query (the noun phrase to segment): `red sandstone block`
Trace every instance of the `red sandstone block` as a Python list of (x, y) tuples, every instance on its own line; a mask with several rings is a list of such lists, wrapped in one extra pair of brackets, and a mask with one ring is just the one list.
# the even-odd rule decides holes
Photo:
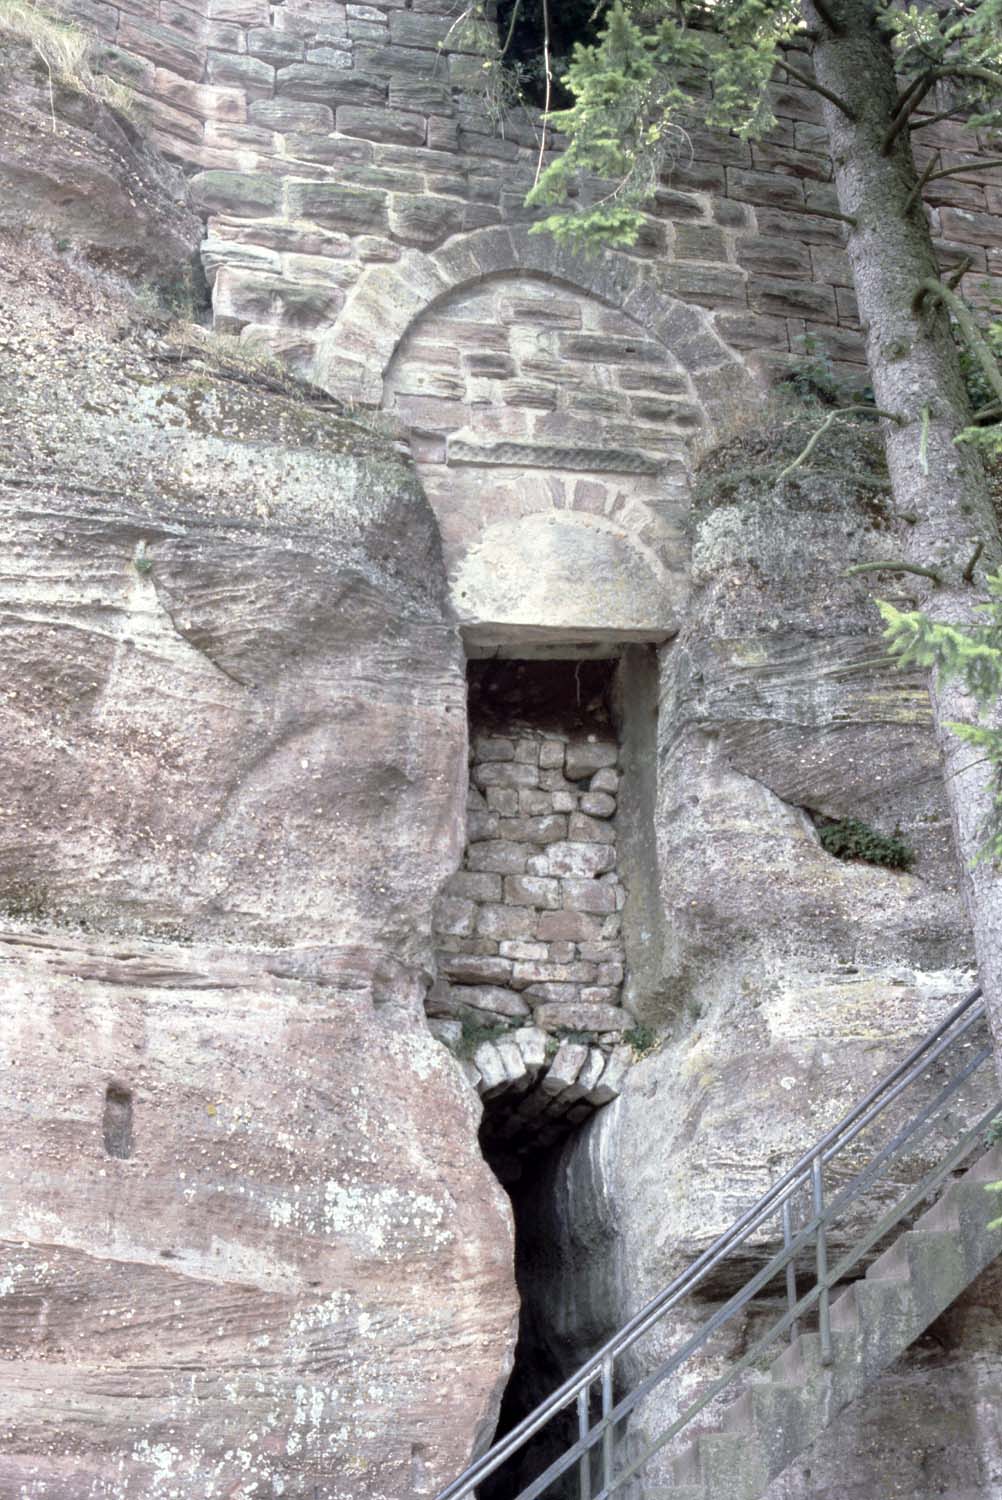
[(499, 837), (519, 841), (524, 841), (542, 845), (547, 845), (566, 839), (568, 835), (568, 824), (565, 815), (552, 815), (537, 817), (521, 817), (501, 819), (497, 832)]
[(560, 882), (563, 896), (563, 904), (566, 910), (602, 915), (613, 914), (616, 909), (615, 885), (594, 879), (588, 880), (565, 879)]
[(470, 984), (489, 984), (508, 985), (512, 971), (512, 963), (502, 958), (486, 955), (478, 955), (459, 952), (450, 955), (442, 961), (443, 972), (452, 982)]
[(993, 247), (1002, 247), (1002, 219), (995, 214), (977, 213), (960, 209), (945, 208), (941, 210), (940, 219), (943, 235), (951, 240)]
[(560, 911), (544, 912), (539, 915), (536, 925), (536, 934), (540, 940), (561, 940), (579, 943), (598, 942), (603, 934), (603, 923), (600, 915), (591, 915), (582, 910), (566, 910)]
[(480, 936), (497, 939), (532, 939), (536, 934), (536, 915), (533, 910), (522, 907), (515, 907), (502, 904), (485, 904), (479, 908), (476, 923), (477, 932)]
[(524, 876), (513, 876), (504, 881), (504, 900), (511, 905), (553, 910), (558, 910), (561, 906), (561, 882), (555, 878)]
[(562, 1028), (600, 1032), (619, 1032), (628, 1024), (630, 1019), (627, 1013), (618, 1006), (582, 1003), (578, 1001), (540, 1004), (534, 1008), (534, 1022), (547, 1030)]

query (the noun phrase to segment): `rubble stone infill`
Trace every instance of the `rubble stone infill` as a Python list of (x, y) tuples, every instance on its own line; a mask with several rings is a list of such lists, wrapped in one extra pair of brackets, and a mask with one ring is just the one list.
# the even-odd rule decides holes
[(582, 1030), (617, 1041), (628, 1020), (620, 1005), (624, 966), (620, 916), (626, 895), (617, 875), (615, 816), (619, 780), (617, 744), (593, 735), (577, 739), (521, 729), (510, 736), (480, 735), (473, 742), (465, 867), (450, 880), (436, 914), (441, 979), (429, 995), (429, 1015), (495, 1022), (533, 1022), (545, 1031)]
[(537, 1142), (553, 1139), (616, 1095), (632, 1054), (621, 1038), (632, 1020), (620, 1005), (624, 966), (620, 916), (626, 895), (618, 877), (615, 820), (619, 784), (618, 745), (595, 734), (574, 736), (519, 727), (509, 734), (475, 735), (472, 748), (465, 865), (448, 883), (435, 914), (440, 976), (426, 1002), (434, 1033), (463, 1057), (468, 1075), (487, 1104), (504, 1097), (513, 1137), (530, 1131)]

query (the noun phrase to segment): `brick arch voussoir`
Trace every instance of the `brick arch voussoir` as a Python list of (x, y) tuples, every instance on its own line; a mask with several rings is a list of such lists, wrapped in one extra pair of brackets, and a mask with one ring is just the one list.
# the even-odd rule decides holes
[[(526, 226), (487, 228), (456, 237), (434, 252), (406, 251), (397, 262), (373, 267), (352, 290), (337, 321), (319, 342), (314, 371), (315, 381), (332, 394), (354, 404), (377, 407), (382, 403), (384, 377), (395, 352), (415, 322), (448, 296), (499, 275), (529, 273), (567, 284), (631, 318), (690, 374), (711, 426), (717, 428), (740, 388), (747, 384), (749, 398), (757, 388), (743, 361), (718, 335), (706, 310), (682, 301), (658, 284), (656, 266), (621, 255), (585, 256), (557, 243), (550, 236), (530, 234)], [(726, 402), (719, 394), (726, 384)], [(726, 383), (718, 378), (726, 370)]]

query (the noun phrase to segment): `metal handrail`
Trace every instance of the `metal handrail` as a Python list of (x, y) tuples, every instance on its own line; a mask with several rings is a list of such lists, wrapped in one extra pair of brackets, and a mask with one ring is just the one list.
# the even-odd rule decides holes
[[(984, 1048), (892, 1141), (826, 1205), (824, 1195), (823, 1168), (948, 1051), (964, 1039), (986, 1017), (979, 986), (958, 1005), (746, 1211), (681, 1273), (632, 1317), (558, 1389), (443, 1490), (435, 1500), (461, 1500), (523, 1448), (553, 1418), (577, 1400), (579, 1439), (518, 1495), (517, 1500), (533, 1500), (577, 1463), (580, 1468), (580, 1496), (592, 1497), (590, 1466), (592, 1450), (601, 1444), (603, 1484), (592, 1500), (611, 1494), (613, 1427), (657, 1384), (679, 1367), (727, 1318), (784, 1270), (790, 1311), (779, 1322), (796, 1338), (799, 1317), (816, 1305), (819, 1310), (822, 1360), (831, 1358), (831, 1340), (828, 1310), (830, 1285), (848, 1269), (845, 1256), (829, 1276), (827, 1226), (836, 1211), (858, 1195), (894, 1151), (929, 1126), (936, 1109), (954, 1094), (992, 1051)], [(614, 1361), (690, 1294), (729, 1253), (747, 1242), (761, 1225), (778, 1212), (783, 1219), (783, 1248), (681, 1349), (618, 1403), (613, 1398)], [(815, 1288), (797, 1301), (795, 1257), (812, 1244), (816, 1255)], [(805, 1185), (811, 1189), (812, 1211), (810, 1222), (794, 1233), (792, 1226), (791, 1203)], [(589, 1416), (590, 1391), (600, 1382), (601, 1416), (593, 1425)], [(653, 1449), (616, 1478), (616, 1488), (649, 1457)], [(964, 1152), (969, 1150), (984, 1120), (964, 1137)], [(672, 1429), (677, 1431), (695, 1415), (691, 1410)], [(777, 1337), (775, 1328), (762, 1343)], [(996, 1104), (985, 1120), (999, 1112)]]

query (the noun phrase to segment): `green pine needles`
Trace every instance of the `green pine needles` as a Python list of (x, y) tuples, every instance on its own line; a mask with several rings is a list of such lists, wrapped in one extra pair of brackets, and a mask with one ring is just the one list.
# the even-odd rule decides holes
[(774, 121), (766, 89), (773, 69), (778, 41), (792, 35), (800, 21), (799, 5), (788, 0), (723, 0), (715, 12), (716, 33), (687, 24), (682, 12), (703, 7), (663, 6), (671, 14), (657, 18), (658, 6), (635, 21), (626, 0), (614, 0), (604, 29), (593, 46), (577, 44), (561, 81), (575, 101), (568, 109), (552, 111), (548, 119), (567, 139), (567, 149), (545, 169), (526, 201), (534, 207), (557, 206), (577, 197), (574, 206), (554, 213), (532, 228), (584, 249), (635, 243), (643, 222), (642, 206), (656, 193), (660, 173), (680, 157), (688, 157), (687, 120), (751, 135), (767, 130)]
[(883, 834), (860, 820), (847, 818), (822, 825), (818, 831), (821, 845), (830, 855), (847, 860), (858, 860), (896, 870), (908, 870), (915, 859), (914, 852), (901, 836), (898, 829), (891, 835)]
[[(1002, 573), (986, 578), (990, 600), (979, 608), (984, 623), (963, 629), (933, 620), (923, 612), (903, 612), (883, 601), (877, 602), (885, 623), (885, 636), (889, 649), (902, 667), (913, 666), (937, 670), (945, 680), (959, 680), (981, 710), (997, 707), (1002, 696)], [(953, 723), (948, 727), (972, 748), (972, 764), (980, 757), (994, 766), (994, 793), (992, 810), (977, 859), (1002, 862), (1002, 729), (986, 724)]]
[[(595, 43), (576, 42), (567, 66), (558, 72), (561, 91), (573, 100), (569, 107), (550, 111), (548, 120), (566, 139), (566, 148), (540, 175), (526, 202), (555, 211), (532, 228), (587, 251), (606, 245), (628, 246), (635, 242), (643, 224), (643, 210), (656, 194), (661, 173), (690, 155), (687, 127), (733, 130), (743, 139), (760, 137), (775, 124), (769, 87), (775, 68), (802, 85), (819, 87), (798, 65), (790, 44), (809, 45), (812, 34), (804, 29), (800, 0), (612, 0)], [(1002, 0), (969, 0), (961, 7), (877, 0), (873, 19), (889, 34), (902, 84), (901, 106), (892, 128), (895, 134), (907, 125), (910, 112), (942, 80), (948, 79), (955, 106), (974, 128), (1002, 124)], [(602, 12), (601, 0), (590, 17), (589, 28)]]

